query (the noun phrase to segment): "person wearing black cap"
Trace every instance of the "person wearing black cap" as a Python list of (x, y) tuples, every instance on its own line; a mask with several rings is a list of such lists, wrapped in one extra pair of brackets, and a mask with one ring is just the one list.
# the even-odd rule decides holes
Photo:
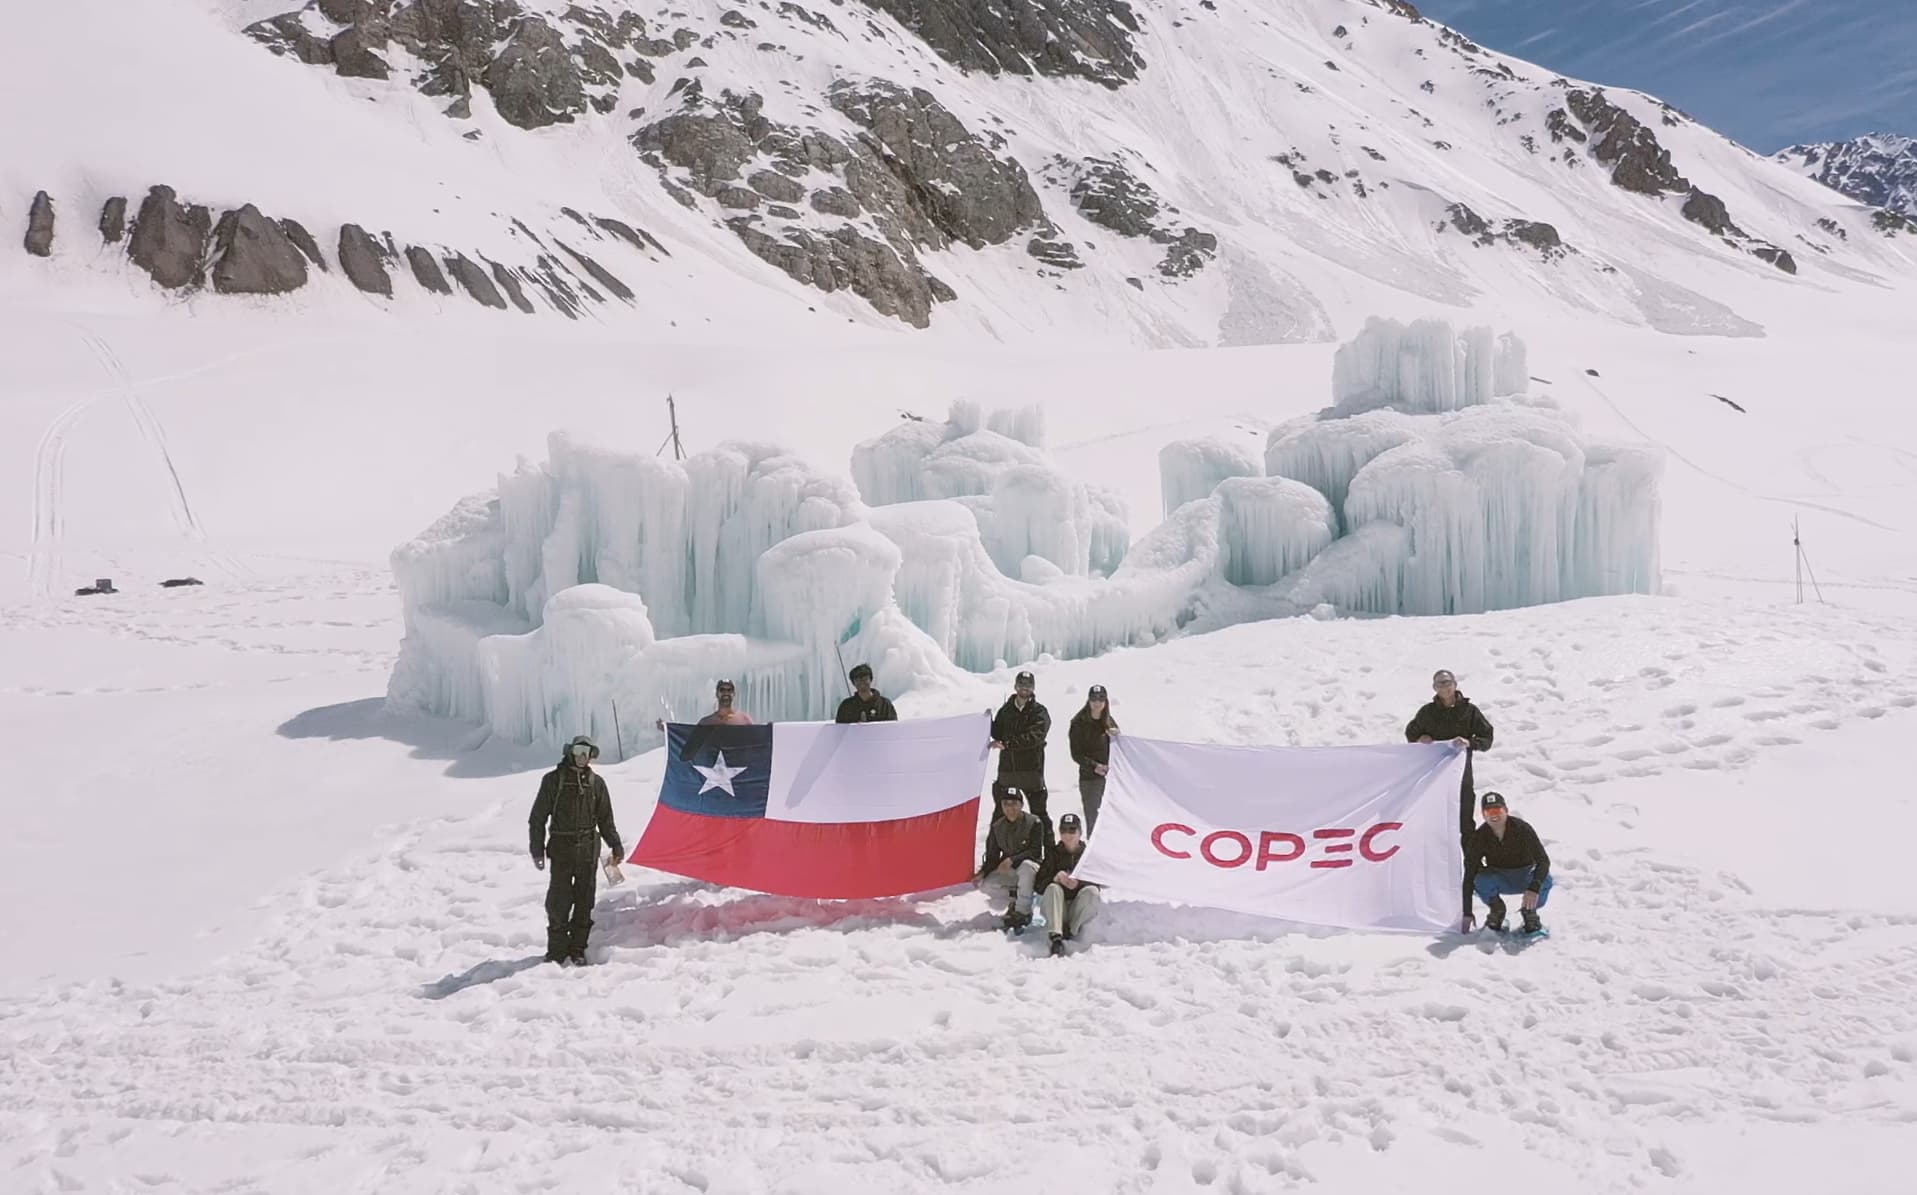
[(1045, 747), (1051, 723), (1049, 711), (1035, 699), (1035, 679), (1030, 671), (1021, 671), (1016, 676), (1014, 694), (1000, 709), (991, 724), (992, 746), (1000, 751), (996, 789), (1001, 793), (1013, 789), (1022, 792), (1036, 818), (1043, 824), (1046, 841), (1052, 837), (1052, 824), (1047, 811), (1047, 791), (1045, 783)]
[(1079, 788), (1088, 836), (1094, 832), (1106, 783), (1111, 739), (1119, 730), (1110, 712), (1108, 695), (1104, 685), (1094, 685), (1089, 689), (1085, 706), (1073, 716), (1068, 728), (1071, 758), (1079, 765)]
[(1460, 795), (1460, 840), (1467, 848), (1476, 827), (1473, 809), (1476, 800), (1471, 755), (1491, 749), (1494, 730), (1483, 714), (1458, 688), (1454, 674), (1448, 670), (1438, 670), (1433, 677), (1434, 700), (1422, 707), (1405, 728), (1406, 741), (1416, 743), (1449, 742), (1467, 751)]
[(1008, 894), (1010, 899), (1001, 924), (1006, 930), (1021, 931), (1029, 924), (1035, 884), (1045, 853), (1046, 841), (1038, 819), (1025, 812), (1023, 795), (1018, 788), (1005, 788), (997, 801), (1000, 816), (988, 826), (984, 857), (974, 881), (975, 885)]
[(585, 964), (595, 898), (597, 857), (595, 838), (603, 840), (616, 859), (625, 856), (604, 780), (590, 768), (600, 749), (583, 733), (570, 742), (558, 766), (543, 777), (529, 820), (531, 854), (536, 867), (545, 870), (550, 859), (545, 961), (571, 965)]
[(1079, 816), (1068, 812), (1059, 819), (1058, 841), (1049, 848), (1036, 879), (1036, 886), (1042, 893), (1042, 910), (1050, 938), (1050, 953), (1055, 956), (1064, 954), (1064, 942), (1076, 939), (1087, 925), (1097, 917), (1100, 907), (1099, 886), (1077, 879), (1072, 873), (1085, 851)]
[(1504, 932), (1506, 909), (1503, 896), (1521, 894), (1522, 933), (1529, 937), (1544, 933), (1537, 910), (1545, 905), (1552, 887), (1549, 857), (1534, 828), (1525, 820), (1509, 813), (1503, 795), (1488, 791), (1482, 799), (1485, 822), (1475, 830), (1466, 851), (1466, 868), (1463, 891), (1463, 932), (1470, 933), (1474, 923), (1473, 894), (1489, 905), (1485, 926), (1496, 932)]
[(893, 704), (872, 686), (873, 672), (869, 664), (861, 663), (854, 666), (848, 676), (855, 692), (840, 703), (835, 718), (835, 724), (852, 724), (879, 721), (897, 721), (897, 714)]

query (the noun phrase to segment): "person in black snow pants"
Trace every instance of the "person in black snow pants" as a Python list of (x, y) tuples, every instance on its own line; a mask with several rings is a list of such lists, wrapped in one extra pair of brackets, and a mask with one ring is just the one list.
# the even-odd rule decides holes
[(1463, 887), (1463, 932), (1470, 933), (1475, 919), (1472, 901), (1474, 894), (1489, 905), (1485, 927), (1499, 933), (1504, 931), (1506, 911), (1504, 895), (1520, 895), (1523, 933), (1528, 936), (1543, 932), (1538, 911), (1547, 903), (1553, 882), (1549, 858), (1534, 828), (1522, 818), (1508, 814), (1505, 799), (1497, 792), (1487, 792), (1483, 799), (1484, 824), (1475, 830), (1466, 852), (1466, 869)]
[(873, 672), (869, 664), (861, 663), (854, 666), (848, 676), (856, 691), (840, 703), (835, 718), (836, 724), (854, 724), (878, 721), (897, 721), (898, 716), (893, 704), (872, 686)]
[(1474, 812), (1475, 794), (1472, 765), (1473, 754), (1491, 749), (1494, 730), (1483, 714), (1458, 688), (1454, 673), (1440, 669), (1433, 676), (1434, 700), (1422, 707), (1405, 728), (1406, 741), (1415, 743), (1450, 742), (1467, 750), (1467, 754), (1460, 795), (1460, 847), (1466, 850), (1476, 829)]
[(1070, 720), (1068, 735), (1071, 757), (1079, 766), (1079, 785), (1087, 837), (1094, 833), (1106, 784), (1111, 737), (1117, 733), (1118, 727), (1110, 712), (1107, 690), (1100, 684), (1089, 688), (1086, 705)]
[(1030, 671), (1021, 671), (1016, 675), (1014, 695), (999, 710), (991, 723), (992, 747), (1000, 751), (999, 766), (995, 790), (1001, 795), (1010, 789), (1022, 792), (1031, 812), (1043, 824), (1046, 843), (1052, 841), (1053, 827), (1047, 809), (1048, 794), (1045, 784), (1045, 747), (1051, 724), (1049, 712), (1035, 698), (1035, 679)]
[(536, 866), (550, 874), (547, 898), (547, 949), (544, 961), (570, 965), (584, 965), (596, 893), (597, 841), (602, 840), (618, 859), (625, 856), (604, 780), (590, 767), (600, 750), (585, 734), (573, 738), (558, 766), (543, 777), (529, 820), (531, 855)]

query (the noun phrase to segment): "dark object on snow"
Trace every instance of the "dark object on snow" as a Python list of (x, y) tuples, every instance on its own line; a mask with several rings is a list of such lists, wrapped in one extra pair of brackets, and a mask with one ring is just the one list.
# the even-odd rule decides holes
[(1584, 371), (1588, 376), (1595, 377), (1599, 377), (1601, 376), (1597, 370), (1592, 368), (1588, 368)]
[(114, 586), (111, 578), (98, 578), (93, 586), (80, 588), (75, 590), (75, 596), (83, 596), (103, 594), (111, 594), (119, 592)]
[(160, 583), (162, 587), (198, 586), (204, 584), (198, 578), (190, 577), (167, 579)]
[(45, 258), (50, 255), (54, 229), (54, 207), (48, 194), (45, 190), (37, 192), (31, 203), (27, 230), (24, 243), (26, 251), (32, 255)]
[(1405, 728), (1405, 741), (1415, 743), (1423, 736), (1429, 736), (1434, 742), (1441, 743), (1457, 738), (1466, 738), (1470, 744), (1461, 784), (1460, 801), (1460, 842), (1467, 842), (1477, 827), (1473, 770), (1473, 757), (1478, 753), (1490, 750), (1493, 743), (1493, 728), (1481, 711), (1462, 692), (1458, 692), (1452, 706), (1435, 699), (1422, 707)]
[(582, 962), (589, 940), (598, 866), (597, 841), (601, 840), (619, 859), (625, 856), (604, 780), (588, 767), (578, 767), (568, 757), (543, 777), (529, 820), (529, 845), (533, 860), (551, 867), (546, 906), (548, 921), (546, 961)]
[(1712, 397), (1741, 413), (1747, 413), (1745, 408), (1738, 403), (1722, 395), (1712, 393)]

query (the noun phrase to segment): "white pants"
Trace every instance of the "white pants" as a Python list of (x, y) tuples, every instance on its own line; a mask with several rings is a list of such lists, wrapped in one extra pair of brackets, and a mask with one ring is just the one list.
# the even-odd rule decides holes
[(982, 885), (988, 892), (1003, 895), (1016, 893), (1012, 909), (1022, 915), (1029, 915), (1032, 906), (1034, 885), (1040, 865), (1035, 861), (1028, 860), (1020, 863), (1009, 873), (995, 870), (984, 878)]
[(1100, 910), (1100, 890), (1095, 887), (1082, 885), (1069, 900), (1063, 886), (1055, 882), (1047, 887), (1043, 896), (1043, 911), (1048, 933), (1065, 935), (1076, 939), (1085, 926), (1096, 918)]

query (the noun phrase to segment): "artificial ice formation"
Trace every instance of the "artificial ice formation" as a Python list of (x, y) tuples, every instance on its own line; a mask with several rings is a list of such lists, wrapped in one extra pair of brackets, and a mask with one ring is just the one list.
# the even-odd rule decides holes
[(845, 663), (870, 661), (878, 685), (896, 698), (927, 682), (1048, 658), (1074, 658), (1255, 619), (1301, 615), (1457, 613), (1659, 588), (1657, 449), (1589, 441), (1549, 399), (1528, 394), (1524, 347), (1514, 336), (1373, 319), (1335, 358), (1333, 406), (1271, 430), (1263, 458), (1230, 440), (1178, 441), (1159, 454), (1168, 517), (1134, 544), (1121, 501), (1060, 471), (1043, 448), (1043, 415), (1033, 407), (984, 415), (975, 403), (956, 403), (946, 423), (912, 419), (854, 449), (850, 483), (766, 444), (729, 443), (677, 463), (551, 437), (545, 464), (522, 463), (490, 493), (467, 498), (392, 557), (407, 631), (388, 691), (394, 707), (475, 721), (512, 740), (554, 746), (582, 730), (629, 753), (658, 745), (654, 719), (703, 714), (718, 676), (734, 679), (742, 706), (758, 720), (826, 718), (843, 693)]

